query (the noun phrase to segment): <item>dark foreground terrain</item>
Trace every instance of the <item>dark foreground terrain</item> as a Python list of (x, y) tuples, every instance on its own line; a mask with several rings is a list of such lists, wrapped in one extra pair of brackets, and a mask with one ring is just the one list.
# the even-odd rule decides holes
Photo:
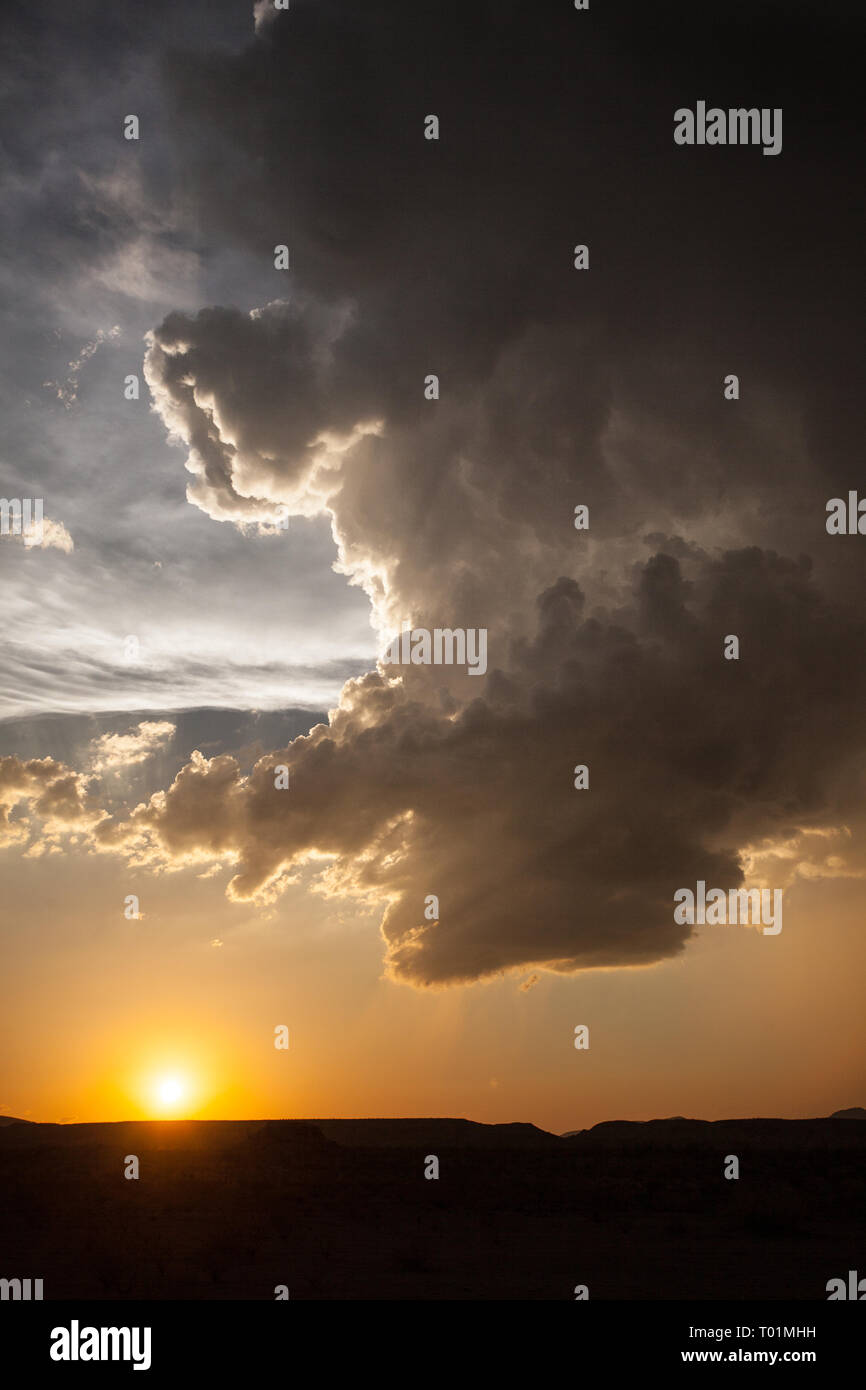
[[(292, 1299), (573, 1299), (575, 1284), (588, 1285), (590, 1299), (827, 1299), (826, 1282), (856, 1269), (866, 1277), (866, 1121), (849, 1111), (847, 1119), (613, 1122), (560, 1138), (525, 1124), (490, 1126), (459, 1120), (165, 1122), (66, 1125), (0, 1124), (0, 1278), (43, 1278), (45, 1299), (273, 1299), (275, 1286), (287, 1285)], [(739, 1157), (740, 1180), (723, 1178), (727, 1155)], [(123, 1178), (128, 1154), (139, 1157), (140, 1179)], [(439, 1180), (423, 1177), (428, 1154), (439, 1157)]]

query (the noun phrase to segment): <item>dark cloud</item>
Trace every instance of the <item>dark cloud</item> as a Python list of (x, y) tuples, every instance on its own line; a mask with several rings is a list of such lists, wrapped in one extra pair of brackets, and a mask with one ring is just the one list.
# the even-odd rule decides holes
[[(852, 280), (860, 228), (850, 209), (852, 85), (846, 82), (848, 7), (836, 5), (819, 25), (811, 11), (733, 6), (708, 19), (683, 6), (665, 7), (665, 34), (646, 5), (583, 16), (559, 4), (530, 22), (520, 6), (444, 4), (420, 13), (382, 1), (362, 7), (298, 0), (239, 55), (187, 53), (167, 64), (180, 138), (176, 157), (211, 226), (267, 265), (277, 242), (291, 245), (293, 272), (274, 272), (274, 293), (290, 299), (250, 317), (231, 309), (170, 316), (157, 331), (150, 369), (159, 408), (193, 445), (191, 498), (217, 518), (269, 516), (278, 498), (301, 508), (331, 481), (310, 466), (319, 436), (384, 421), (384, 438), (368, 433), (334, 477), (336, 532), (350, 567), (370, 584), (378, 559), (400, 571), (386, 582), (411, 604), (443, 547), (471, 602), (474, 571), (494, 565), (496, 592), (509, 594), (516, 566), (534, 568), (534, 548), (566, 547), (564, 517), (576, 500), (594, 503), (593, 537), (613, 538), (656, 519), (668, 533), (713, 519), (716, 544), (783, 542), (794, 551), (823, 547), (824, 501), (851, 484), (852, 458), (863, 429)], [(673, 144), (673, 110), (703, 93), (713, 100), (784, 106), (786, 143), (776, 159), (751, 149), (683, 149)], [(722, 378), (733, 370), (741, 377), (742, 400), (734, 407), (722, 397)], [(433, 111), (442, 121), (440, 142), (423, 140), (423, 117)], [(590, 245), (590, 272), (571, 269), (575, 242)], [(426, 373), (440, 375), (442, 401), (423, 400)], [(538, 573), (526, 587), (536, 594), (548, 575)]]
[[(333, 856), (322, 886), (385, 901), (383, 932), (391, 975), (416, 984), (443, 984), (533, 965), (558, 970), (653, 963), (682, 949), (687, 930), (673, 924), (672, 892), (700, 878), (737, 885), (753, 846), (810, 826), (837, 828), (855, 810), (862, 755), (862, 553), (856, 540), (825, 535), (825, 501), (853, 486), (863, 427), (855, 282), (863, 227), (852, 209), (853, 131), (859, 121), (854, 15), (849, 6), (732, 5), (706, 16), (691, 6), (544, 7), (296, 0), (238, 52), (191, 43), (166, 57), (162, 77), (187, 219), (274, 284), (256, 307), (180, 308), (155, 325), (145, 368), (158, 415), (186, 448), (190, 501), (216, 521), (271, 524), (280, 509), (330, 520), (339, 570), (367, 592), (380, 638), (400, 624), (488, 628), (490, 670), (482, 681), (448, 668), (381, 668), (349, 682), (331, 719), (264, 757), (248, 777), (228, 752), (193, 757), (166, 790), (94, 829), (94, 843), (161, 864), (215, 857), (233, 865), (232, 898), (273, 895), (302, 862)], [(696, 102), (784, 108), (783, 153), (674, 146), (673, 111)], [(270, 271), (275, 244), (290, 245), (291, 272)], [(573, 790), (574, 764), (590, 765), (590, 791)], [(574, 244), (590, 246), (590, 270), (572, 269)], [(727, 633), (740, 636), (740, 662), (722, 659)], [(275, 790), (273, 767), (291, 765), (291, 790)], [(441, 140), (423, 140), (424, 116), (440, 116)], [(740, 376), (741, 400), (723, 399), (723, 377)], [(424, 400), (426, 374), (440, 376), (441, 400)], [(440, 897), (441, 921), (424, 921), (426, 895)], [(590, 531), (573, 528), (575, 504), (590, 507)]]
[[(674, 889), (699, 877), (736, 885), (747, 846), (851, 811), (850, 746), (862, 743), (860, 648), (862, 559), (825, 536), (825, 500), (851, 484), (862, 395), (852, 390), (855, 323), (850, 295), (857, 226), (849, 211), (853, 73), (844, 43), (851, 13), (751, 7), (696, 19), (692, 9), (633, 6), (582, 17), (562, 5), (530, 20), (521, 6), (363, 7), (299, 2), (239, 55), (195, 55), (170, 67), (190, 186), (222, 234), (264, 259), (284, 240), (293, 250), (287, 301), (249, 315), (225, 309), (170, 317), (156, 331), (147, 369), (159, 413), (190, 447), (191, 500), (218, 519), (270, 518), (275, 505), (330, 514), (342, 569), (367, 590), (382, 635), (400, 622), (489, 628), (492, 669), (483, 685), (439, 669), (382, 670), (349, 684), (333, 717), (241, 780), (227, 759), (194, 763), (132, 822), (171, 856), (233, 847), (240, 863), (229, 892), (237, 898), (275, 890), (289, 867), (311, 853), (336, 855), (329, 886), (382, 895), (389, 969), (412, 983), (443, 983), (534, 964), (556, 969), (653, 962), (683, 947), (670, 910)], [(672, 112), (697, 100), (784, 108), (784, 153), (675, 147)], [(292, 793), (273, 791), (275, 761), (291, 763)], [(425, 401), (421, 383), (428, 371), (441, 375), (442, 400)], [(591, 792), (575, 792), (569, 769), (589, 764)], [(590, 245), (590, 271), (571, 269), (574, 243)], [(426, 894), (440, 896), (442, 922), (424, 922)], [(723, 377), (738, 373), (742, 400), (724, 401)], [(440, 116), (441, 141), (423, 141), (423, 118)], [(573, 530), (576, 503), (590, 506), (590, 532)], [(741, 661), (722, 659), (727, 633), (740, 636)]]
[[(558, 2), (527, 12), (518, 4), (403, 6), (384, 0), (362, 6), (299, 0), (240, 55), (190, 53), (169, 62), (183, 172), (214, 228), (265, 260), (277, 241), (291, 244), (295, 282), (327, 302), (349, 300), (357, 306), (350, 359), (377, 378), (391, 418), (420, 410), (418, 380), (427, 371), (441, 371), (449, 395), (471, 395), (506, 347), (539, 322), (581, 327), (569, 350), (571, 372), (583, 382), (591, 360), (598, 378), (622, 380), (654, 411), (661, 397), (683, 419), (735, 450), (738, 428), (716, 389), (721, 373), (740, 370), (753, 402), (757, 388), (795, 395), (828, 470), (848, 467), (837, 425), (854, 423), (857, 327), (849, 280), (858, 259), (860, 225), (851, 208), (853, 133), (859, 118), (853, 36), (859, 21), (849, 5), (812, 7), (729, 5), (709, 16), (688, 5), (621, 4), (583, 15)], [(698, 99), (785, 108), (784, 153), (771, 159), (752, 149), (682, 149), (672, 143), (673, 111)], [(571, 271), (571, 246), (589, 243), (593, 266), (587, 275)], [(439, 143), (422, 139), (423, 117), (434, 111), (442, 121)]]

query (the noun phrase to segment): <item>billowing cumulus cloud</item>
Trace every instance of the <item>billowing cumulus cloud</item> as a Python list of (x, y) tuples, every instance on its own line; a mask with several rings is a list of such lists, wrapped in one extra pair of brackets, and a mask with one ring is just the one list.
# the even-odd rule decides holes
[(71, 553), (74, 548), (74, 541), (63, 523), (44, 517), (39, 533), (25, 534), (22, 539), (26, 548), (38, 547), (58, 549), (67, 554)]
[(91, 831), (106, 814), (91, 794), (90, 778), (49, 757), (22, 760), (14, 756), (0, 758), (0, 845), (24, 844), (36, 830), (38, 838), (33, 842), (37, 853), (54, 844), (63, 836)]
[(92, 744), (92, 768), (94, 773), (113, 772), (144, 762), (167, 743), (175, 733), (175, 725), (169, 721), (143, 721), (125, 733), (100, 735)]
[[(840, 286), (826, 263), (790, 304), (783, 292), (818, 223), (799, 203), (798, 180), (816, 152), (816, 133), (804, 128), (779, 168), (740, 152), (706, 169), (673, 145), (670, 129), (685, 62), (677, 47), (641, 74), (631, 67), (649, 41), (644, 21), (632, 13), (627, 44), (587, 48), (570, 15), (522, 30), (517, 53), (487, 12), (437, 11), (412, 49), (424, 54), (424, 81), (405, 61), (402, 22), (391, 6), (298, 5), (266, 26), (242, 56), (201, 58), (172, 72), (177, 106), (187, 124), (189, 182), (227, 238), (266, 257), (277, 242), (291, 243), (289, 294), (251, 312), (220, 308), (170, 315), (153, 333), (145, 370), (159, 414), (187, 451), (188, 499), (218, 521), (273, 523), (280, 513), (330, 516), (340, 569), (367, 592), (382, 640), (402, 623), (488, 629), (490, 670), (482, 682), (448, 667), (384, 667), (348, 684), (330, 720), (242, 775), (230, 757), (194, 759), (170, 788), (100, 832), (106, 845), (134, 837), (138, 852), (185, 862), (206, 853), (236, 865), (228, 890), (235, 899), (273, 895), (300, 863), (328, 855), (322, 887), (381, 899), (389, 971), (416, 984), (467, 980), (527, 964), (562, 970), (659, 961), (684, 945), (670, 908), (674, 889), (699, 877), (734, 886), (755, 843), (795, 836), (801, 824), (836, 826), (857, 803), (849, 748), (862, 746), (862, 677), (847, 655), (862, 644), (862, 626), (848, 592), (863, 563), (830, 550), (823, 524), (828, 488), (843, 477), (837, 408), (851, 318), (840, 298), (835, 374), (805, 362), (785, 336), (788, 325), (816, 324)], [(644, 100), (644, 128), (599, 123), (613, 76), (628, 69)], [(792, 98), (804, 55), (793, 45), (761, 104)], [(735, 368), (744, 383), (740, 403), (724, 402), (721, 382)], [(766, 82), (760, 26), (745, 64)], [(706, 69), (730, 81), (731, 53), (722, 51)], [(590, 245), (590, 271), (571, 267), (576, 241)], [(424, 142), (423, 117), (439, 114), (440, 141)], [(723, 660), (726, 634), (740, 636), (741, 661)], [(589, 765), (590, 791), (575, 791), (571, 768)], [(274, 766), (290, 765), (291, 790), (274, 789)], [(574, 530), (576, 505), (589, 506), (590, 530)], [(216, 134), (225, 153), (217, 171), (207, 152)], [(440, 921), (423, 916), (428, 894), (439, 897)], [(439, 399), (424, 394), (429, 373), (439, 377)]]
[[(639, 4), (588, 17), (560, 4), (545, 22), (527, 23), (525, 6), (444, 3), (421, 13), (387, 1), (299, 0), (263, 23), (242, 52), (182, 53), (165, 65), (177, 167), (200, 224), (273, 276), (273, 290), (254, 307), (177, 308), (151, 331), (144, 371), (158, 416), (186, 456), (188, 501), (213, 520), (256, 533), (295, 515), (330, 520), (337, 569), (365, 591), (381, 644), (406, 620), (418, 627), (486, 629), (489, 667), (482, 678), (448, 666), (382, 666), (348, 682), (330, 719), (244, 771), (230, 754), (195, 754), (168, 787), (92, 828), (93, 846), (157, 867), (217, 863), (230, 869), (229, 897), (268, 901), (305, 865), (322, 890), (380, 903), (388, 972), (414, 985), (454, 984), (528, 966), (560, 971), (657, 962), (683, 949), (689, 930), (673, 923), (672, 893), (699, 878), (733, 887), (781, 846), (810, 860), (809, 836), (834, 844), (855, 819), (863, 774), (862, 551), (824, 530), (826, 500), (849, 489), (863, 428), (855, 368), (859, 330), (844, 268), (856, 248), (845, 172), (852, 85), (838, 73), (816, 124), (802, 105), (817, 61), (813, 36), (789, 8), (753, 17), (745, 48), (728, 11), (695, 43), (685, 6), (659, 46), (656, 11)], [(786, 110), (784, 153), (674, 146), (672, 113), (688, 99), (727, 95)], [(827, 30), (828, 52), (847, 70), (847, 46)], [(271, 270), (275, 245), (290, 246), (291, 271)], [(815, 256), (829, 225), (840, 228), (832, 255)], [(740, 661), (723, 659), (726, 635), (740, 637)], [(573, 788), (574, 765), (589, 766), (589, 791)], [(823, 201), (802, 198), (820, 166)], [(739, 375), (740, 399), (723, 398), (726, 374)], [(427, 114), (439, 116), (440, 140), (424, 140)], [(589, 270), (573, 267), (575, 244), (589, 247)], [(589, 508), (589, 530), (574, 529), (576, 506)], [(289, 789), (274, 786), (279, 765), (290, 768)]]
[[(275, 244), (290, 244), (292, 271), (273, 271), (274, 301), (250, 312), (227, 307), (171, 315), (155, 330), (146, 368), (158, 411), (187, 449), (190, 500), (218, 520), (271, 522), (278, 511), (330, 513), (341, 567), (367, 590), (384, 625), (452, 604), (465, 613), (493, 596), (504, 627), (531, 620), (536, 595), (558, 575), (581, 569), (588, 589), (614, 577), (644, 531), (686, 534), (709, 548), (768, 543), (793, 554), (825, 548), (824, 502), (850, 484), (857, 406), (855, 320), (840, 265), (854, 246), (838, 144), (849, 115), (843, 83), (818, 128), (797, 117), (816, 37), (786, 11), (786, 45), (781, 56), (772, 13), (751, 25), (744, 52), (726, 15), (712, 45), (658, 44), (655, 19), (639, 4), (595, 20), (591, 43), (575, 13), (558, 6), (550, 24), (528, 24), (514, 6), (443, 5), (422, 16), (384, 0), (363, 7), (298, 0), (237, 56), (188, 54), (168, 66), (185, 182), (219, 235), (268, 266)], [(672, 116), (686, 84), (727, 84), (760, 79), (763, 104), (788, 104), (794, 128), (782, 160), (765, 160), (749, 151), (690, 151), (674, 146)], [(599, 119), (625, 85), (640, 123)], [(810, 254), (835, 214), (844, 243), (831, 258)], [(576, 547), (569, 517), (581, 501), (591, 507), (591, 530)], [(823, 170), (821, 207), (802, 203), (817, 160)], [(732, 370), (743, 382), (738, 404), (724, 401), (721, 384)], [(589, 246), (590, 270), (573, 269), (573, 246)], [(440, 139), (424, 140), (426, 113), (439, 114)], [(428, 375), (439, 378), (440, 400), (424, 399)], [(801, 347), (821, 340), (821, 363)], [(833, 343), (823, 332), (833, 304)]]
[[(172, 785), (121, 821), (104, 821), (95, 833), (102, 848), (134, 847), (138, 863), (192, 863), (208, 857), (234, 865), (228, 891), (232, 899), (270, 898), (302, 864), (326, 855), (320, 887), (387, 903), (382, 926), (390, 973), (415, 984), (455, 983), (530, 964), (560, 970), (654, 962), (682, 949), (689, 930), (672, 922), (673, 892), (699, 878), (733, 887), (743, 880), (738, 851), (761, 835), (783, 837), (857, 813), (861, 770), (849, 767), (850, 738), (862, 741), (864, 676), (850, 677), (845, 648), (863, 639), (863, 622), (828, 605), (814, 587), (807, 564), (749, 548), (718, 557), (657, 555), (635, 573), (630, 603), (605, 620), (589, 614), (579, 585), (564, 577), (539, 597), (536, 637), (513, 644), (507, 668), (490, 673), (483, 697), (443, 708), (380, 671), (350, 683), (330, 721), (261, 760), (246, 778), (232, 756), (194, 757)], [(728, 626), (740, 632), (744, 654), (762, 643), (762, 658), (724, 663), (721, 637)], [(572, 768), (578, 762), (590, 767), (590, 790), (574, 790)], [(290, 767), (290, 789), (275, 787), (275, 769), (284, 762)], [(439, 897), (439, 920), (424, 920), (428, 894)]]

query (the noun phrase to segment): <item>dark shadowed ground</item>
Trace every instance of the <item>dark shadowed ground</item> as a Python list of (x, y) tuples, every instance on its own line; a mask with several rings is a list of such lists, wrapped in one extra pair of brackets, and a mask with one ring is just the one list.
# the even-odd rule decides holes
[[(0, 1124), (0, 1277), (42, 1277), (45, 1299), (273, 1299), (276, 1284), (288, 1285), (291, 1299), (573, 1299), (575, 1284), (585, 1284), (594, 1299), (826, 1299), (826, 1281), (866, 1267), (866, 1124), (860, 1119), (613, 1122), (561, 1138), (524, 1124), (489, 1126), (449, 1119), (136, 1123), (60, 1125)], [(728, 1154), (740, 1158), (739, 1181), (722, 1176)], [(123, 1178), (127, 1154), (140, 1159), (140, 1179)], [(427, 1155), (440, 1159), (439, 1181), (423, 1177)]]

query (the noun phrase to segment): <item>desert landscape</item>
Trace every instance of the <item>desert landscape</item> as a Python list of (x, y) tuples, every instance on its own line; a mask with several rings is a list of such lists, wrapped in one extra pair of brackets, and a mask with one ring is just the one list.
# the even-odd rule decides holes
[[(462, 1119), (400, 1119), (141, 1122), (59, 1125), (4, 1120), (0, 1133), (0, 1217), (3, 1271), (42, 1277), (45, 1300), (272, 1300), (281, 1284), (295, 1300), (570, 1300), (581, 1283), (592, 1300), (826, 1300), (825, 1283), (861, 1263), (866, 1229), (866, 1112), (855, 1109), (833, 1117), (798, 1120), (750, 1119), (710, 1122), (678, 1118), (639, 1123), (613, 1122), (558, 1137), (528, 1124), (483, 1125)], [(724, 1179), (724, 1159), (739, 1156), (740, 1179)], [(140, 1178), (124, 1180), (124, 1165), (133, 1153), (139, 1159)], [(424, 1179), (428, 1157), (439, 1159), (439, 1179)]]

